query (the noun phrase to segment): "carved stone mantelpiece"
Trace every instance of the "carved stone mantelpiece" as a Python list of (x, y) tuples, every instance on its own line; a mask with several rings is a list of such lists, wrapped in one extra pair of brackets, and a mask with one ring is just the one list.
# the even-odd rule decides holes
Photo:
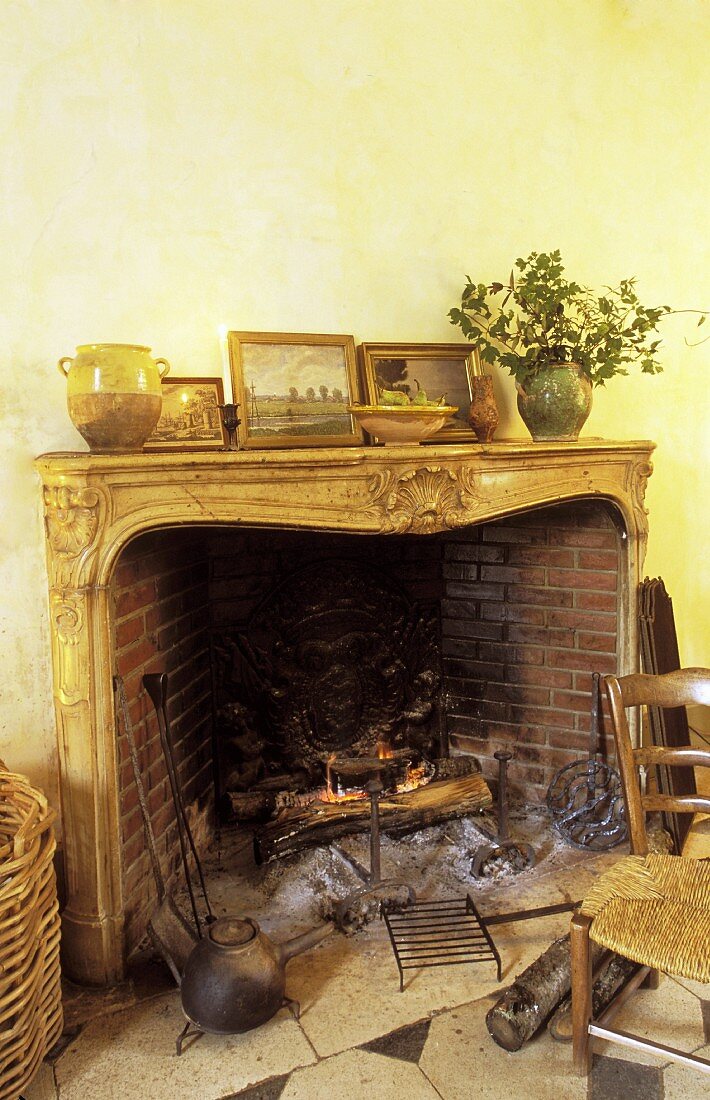
[(66, 976), (91, 984), (105, 984), (123, 977), (123, 906), (119, 836), (119, 789), (112, 682), (113, 646), (107, 590), (116, 561), (129, 540), (144, 531), (187, 525), (227, 525), (424, 536), (572, 499), (602, 498), (614, 503), (625, 532), (620, 634), (621, 672), (634, 669), (637, 649), (636, 621), (629, 607), (641, 574), (647, 531), (644, 497), (653, 443), (591, 440), (574, 444), (501, 443), (461, 445), (133, 455), (50, 454), (37, 459), (44, 495), (67, 897), (63, 918), (63, 957)]

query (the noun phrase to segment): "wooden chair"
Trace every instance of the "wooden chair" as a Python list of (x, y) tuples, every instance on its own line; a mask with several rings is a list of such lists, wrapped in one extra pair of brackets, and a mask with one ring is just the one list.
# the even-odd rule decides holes
[[(642, 981), (655, 987), (659, 971), (705, 983), (710, 982), (710, 862), (648, 851), (644, 814), (649, 811), (686, 812), (710, 812), (710, 798), (699, 795), (674, 796), (642, 792), (638, 769), (660, 764), (671, 766), (710, 766), (710, 750), (692, 748), (632, 747), (625, 708), (647, 705), (665, 708), (710, 703), (710, 669), (692, 668), (659, 675), (607, 676), (604, 682), (611, 712), (626, 809), (632, 854), (622, 859), (596, 881), (572, 919), (570, 932), (572, 973), (573, 1046), (574, 1069), (580, 1076), (587, 1076), (591, 1061), (591, 1036), (630, 1046), (710, 1073), (710, 1061), (607, 1027), (614, 1013)], [(596, 1023), (592, 1018), (592, 972), (590, 940), (640, 964), (640, 968)]]

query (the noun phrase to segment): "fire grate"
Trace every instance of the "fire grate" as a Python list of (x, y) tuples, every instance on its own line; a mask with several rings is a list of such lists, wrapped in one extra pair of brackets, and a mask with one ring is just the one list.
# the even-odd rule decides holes
[(500, 956), (487, 929), (470, 896), (466, 897), (418, 902), (399, 912), (383, 910), (383, 915), (390, 937), (400, 975), (400, 993), (404, 988), (404, 970), (449, 965), (495, 961), (497, 965), (497, 981), (501, 980), (502, 972)]

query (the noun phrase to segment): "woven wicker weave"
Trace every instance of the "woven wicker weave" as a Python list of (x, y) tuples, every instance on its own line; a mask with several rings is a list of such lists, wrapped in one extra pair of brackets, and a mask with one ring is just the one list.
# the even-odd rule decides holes
[(62, 1027), (59, 945), (60, 926), (53, 859), (55, 844), (52, 825), (55, 816), (42, 793), (32, 787), (25, 777), (0, 769), (0, 1100), (15, 1100), (33, 1077), (46, 1053), (59, 1037)]
[(621, 860), (597, 880), (584, 899), (581, 912), (594, 918), (589, 934), (594, 941), (626, 957), (664, 972), (706, 983), (710, 981), (710, 864), (667, 854), (650, 854), (646, 856), (629, 856)]

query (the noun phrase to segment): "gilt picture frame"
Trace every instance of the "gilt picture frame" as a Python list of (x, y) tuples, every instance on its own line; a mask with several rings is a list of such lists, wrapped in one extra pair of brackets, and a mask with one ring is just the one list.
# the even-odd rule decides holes
[(144, 445), (145, 451), (179, 451), (224, 449), (227, 441), (218, 406), (224, 402), (223, 381), (220, 377), (177, 377), (166, 376), (161, 382), (162, 402), (161, 415), (155, 430)]
[(227, 335), (232, 383), (241, 421), (238, 431), (240, 446), (246, 449), (361, 445), (364, 439), (363, 432), (346, 408), (359, 397), (354, 338), (349, 335), (231, 331)]
[(436, 401), (443, 397), (445, 404), (458, 406), (458, 413), (431, 439), (432, 443), (476, 441), (476, 437), (467, 420), (471, 398), (471, 379), (483, 373), (478, 351), (469, 344), (450, 343), (416, 344), (384, 343), (362, 343), (358, 349), (359, 363), (366, 404), (377, 405), (382, 389), (401, 390), (413, 398), (420, 387), (430, 400)]

